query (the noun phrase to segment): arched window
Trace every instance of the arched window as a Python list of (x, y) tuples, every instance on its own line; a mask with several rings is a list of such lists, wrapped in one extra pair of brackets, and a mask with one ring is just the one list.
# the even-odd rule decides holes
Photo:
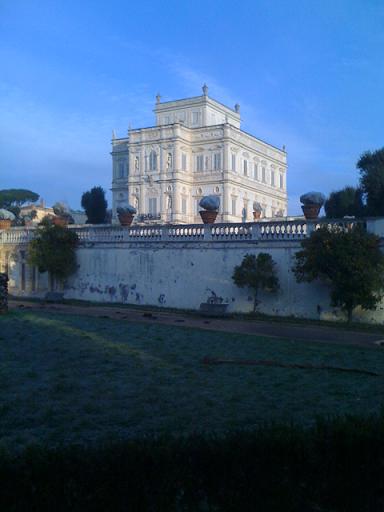
[(149, 159), (149, 170), (151, 171), (155, 171), (157, 168), (157, 155), (154, 149), (150, 152)]

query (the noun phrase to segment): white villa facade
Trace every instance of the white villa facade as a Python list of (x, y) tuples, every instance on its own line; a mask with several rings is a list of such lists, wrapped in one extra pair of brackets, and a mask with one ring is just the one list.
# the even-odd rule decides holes
[(116, 209), (131, 204), (137, 208), (136, 222), (184, 224), (201, 223), (198, 203), (204, 195), (220, 195), (220, 208), (217, 222), (241, 222), (253, 220), (253, 201), (259, 202), (263, 209), (262, 217), (281, 217), (287, 215), (287, 197), (286, 182), (287, 160), (285, 151), (272, 146), (240, 129), (240, 108), (238, 104), (232, 110), (208, 96), (208, 87), (203, 85), (203, 95), (186, 99), (164, 102), (157, 95), (155, 108), (156, 126), (138, 129), (129, 129), (127, 138), (112, 138), (113, 177), (112, 181), (113, 217), (116, 222)]

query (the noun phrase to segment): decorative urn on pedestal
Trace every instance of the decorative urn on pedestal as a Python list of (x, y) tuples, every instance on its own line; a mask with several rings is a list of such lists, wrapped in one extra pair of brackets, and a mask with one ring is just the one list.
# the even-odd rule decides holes
[(74, 220), (70, 213), (68, 208), (62, 203), (55, 203), (53, 206), (53, 210), (56, 216), (52, 216), (52, 223), (57, 226), (65, 227), (69, 224), (73, 224)]
[(129, 226), (132, 224), (135, 213), (136, 215), (136, 210), (133, 206), (129, 205), (126, 207), (121, 207), (117, 208), (117, 212), (119, 221), (121, 226)]
[(302, 204), (302, 208), (304, 215), (307, 220), (313, 220), (317, 219), (321, 208), (325, 201), (325, 197), (322, 193), (318, 192), (309, 192), (300, 196), (300, 201)]
[(259, 202), (255, 201), (253, 204), (253, 217), (255, 221), (260, 219), (263, 210), (261, 205)]
[(15, 215), (11, 212), (7, 210), (3, 209), (0, 209), (0, 229), (3, 230), (8, 229), (10, 228), (12, 223), (15, 219)]
[(205, 196), (200, 200), (199, 205), (204, 209), (199, 211), (201, 217), (204, 224), (213, 224), (216, 219), (220, 205), (220, 197), (213, 195), (208, 195), (210, 196)]

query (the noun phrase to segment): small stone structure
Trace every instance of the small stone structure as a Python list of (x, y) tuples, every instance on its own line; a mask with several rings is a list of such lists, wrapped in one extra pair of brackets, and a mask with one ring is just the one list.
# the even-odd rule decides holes
[(8, 275), (5, 273), (0, 273), (0, 314), (5, 314), (8, 310)]

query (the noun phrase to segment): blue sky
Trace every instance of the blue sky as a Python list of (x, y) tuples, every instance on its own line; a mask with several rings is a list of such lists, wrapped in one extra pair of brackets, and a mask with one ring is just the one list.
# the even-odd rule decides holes
[(298, 195), (309, 190), (330, 191), (357, 182), (356, 160), (364, 150), (384, 147), (384, 4), (383, 0), (231, 1), (92, 1), (0, 0), (0, 188), (23, 187), (36, 191), (50, 204), (60, 199), (78, 209), (82, 192), (98, 184), (109, 191), (111, 179), (110, 142), (112, 128), (121, 136), (125, 135), (129, 124), (133, 127), (152, 126), (154, 122), (152, 110), (157, 92), (166, 100), (201, 94), (201, 85), (206, 81), (211, 96), (230, 106), (240, 102), (243, 129), (277, 146), (286, 145), (289, 163), (288, 174), (289, 212), (299, 213)]

